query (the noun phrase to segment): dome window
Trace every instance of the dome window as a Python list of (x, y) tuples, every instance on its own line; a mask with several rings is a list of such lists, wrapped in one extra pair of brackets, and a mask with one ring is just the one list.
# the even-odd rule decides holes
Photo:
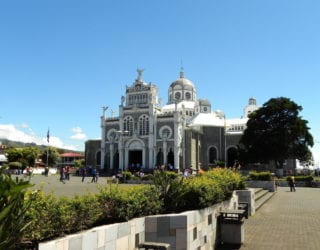
[(175, 94), (175, 98), (176, 100), (180, 100), (181, 98), (181, 93), (180, 92), (176, 92)]
[(191, 95), (190, 92), (187, 92), (185, 95), (186, 99), (189, 100), (191, 99)]

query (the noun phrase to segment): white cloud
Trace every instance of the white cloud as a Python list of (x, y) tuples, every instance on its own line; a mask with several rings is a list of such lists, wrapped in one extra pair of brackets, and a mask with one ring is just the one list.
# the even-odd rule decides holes
[(70, 139), (77, 140), (84, 140), (86, 139), (86, 135), (85, 135), (80, 127), (75, 127), (70, 130), (74, 133), (70, 138)]
[[(15, 127), (17, 126), (10, 124), (0, 124), (0, 138), (6, 139), (14, 141), (18, 141), (26, 143), (31, 143), (42, 144), (42, 140), (41, 139), (36, 137), (33, 135), (28, 134), (20, 129), (19, 130), (19, 126)], [(28, 128), (25, 124), (22, 128)]]
[[(17, 141), (25, 143), (35, 143), (38, 145), (47, 145), (47, 137), (42, 137), (42, 138), (36, 135), (32, 129), (26, 124), (16, 126), (12, 124), (0, 124), (0, 142), (2, 138), (3, 139), (7, 139), (13, 141)], [(63, 142), (59, 137), (57, 137), (50, 135), (49, 145), (55, 147), (67, 149), (72, 150), (78, 150), (76, 146), (72, 145), (68, 145)], [(26, 129), (26, 132), (22, 130), (22, 129)]]

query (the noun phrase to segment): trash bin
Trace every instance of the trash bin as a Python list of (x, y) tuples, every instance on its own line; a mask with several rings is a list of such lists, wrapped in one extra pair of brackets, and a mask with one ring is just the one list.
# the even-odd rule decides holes
[(220, 238), (221, 244), (225, 244), (240, 245), (244, 243), (244, 228), (243, 226), (244, 222), (245, 210), (240, 209), (236, 209), (234, 210), (224, 210), (220, 211), (219, 221), (220, 223)]

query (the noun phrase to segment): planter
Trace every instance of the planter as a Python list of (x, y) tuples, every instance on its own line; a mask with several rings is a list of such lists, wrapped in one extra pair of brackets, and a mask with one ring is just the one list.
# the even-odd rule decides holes
[(265, 181), (254, 180), (250, 181), (247, 181), (247, 186), (250, 188), (261, 188), (269, 190), (270, 192), (274, 192), (276, 191), (276, 187), (275, 182), (274, 180), (270, 181)]

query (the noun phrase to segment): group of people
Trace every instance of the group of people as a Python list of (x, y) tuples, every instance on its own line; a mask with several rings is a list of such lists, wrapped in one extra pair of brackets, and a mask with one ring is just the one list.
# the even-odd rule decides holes
[(60, 168), (60, 181), (65, 184), (65, 180), (70, 180), (70, 166), (64, 166)]
[(88, 168), (84, 167), (80, 168), (80, 169), (79, 173), (82, 178), (82, 182), (84, 182), (86, 176), (89, 175), (87, 176), (92, 176), (91, 182), (93, 182), (97, 183), (99, 177), (99, 173), (97, 169), (95, 168), (93, 168), (89, 166)]
[[(79, 170), (79, 174), (82, 178), (82, 182), (84, 182), (86, 176), (92, 176), (92, 178), (91, 182), (93, 182), (97, 183), (99, 177), (99, 173), (97, 169), (89, 166), (90, 167), (81, 167)], [(62, 166), (64, 167), (60, 167), (60, 181), (65, 184), (66, 179), (67, 180), (70, 180), (70, 166)]]

